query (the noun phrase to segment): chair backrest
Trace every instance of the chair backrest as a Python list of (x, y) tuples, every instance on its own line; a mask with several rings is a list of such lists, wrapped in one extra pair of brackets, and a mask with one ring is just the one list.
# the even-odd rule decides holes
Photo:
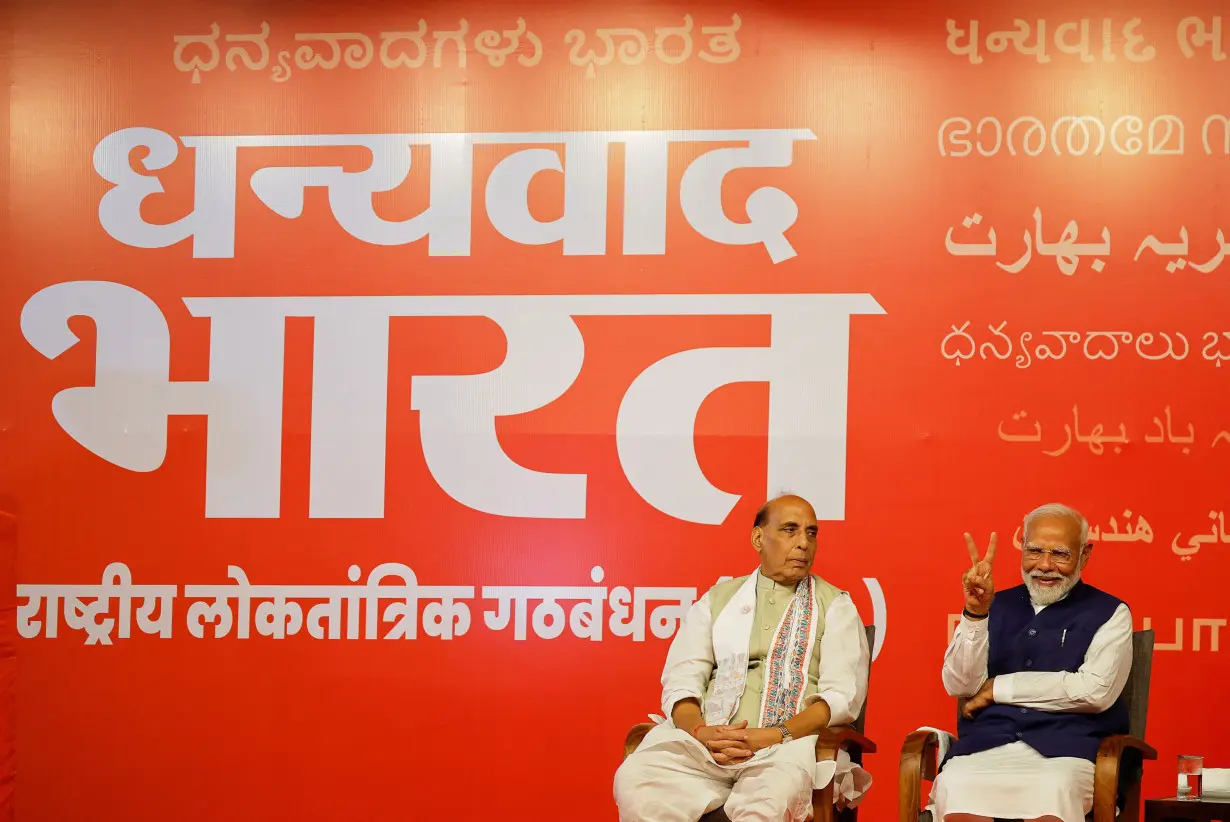
[[(1122, 696), (1128, 706), (1129, 712), (1129, 734), (1139, 739), (1145, 739), (1145, 734), (1154, 645), (1154, 631), (1149, 629), (1134, 632), (1132, 637), (1133, 649), (1132, 668)], [(957, 698), (957, 717), (959, 722), (965, 698)]]
[[(870, 677), (870, 670), (871, 666), (869, 666), (867, 691), (862, 708), (858, 716), (854, 721), (853, 726), (860, 734), (864, 733), (865, 718), (869, 699)], [(874, 649), (874, 642), (876, 629), (874, 624), (865, 627), (868, 649)]]
[(1132, 670), (1123, 693), (1129, 709), (1129, 734), (1143, 740), (1145, 736), (1147, 713), (1154, 645), (1154, 631), (1151, 629), (1134, 632)]

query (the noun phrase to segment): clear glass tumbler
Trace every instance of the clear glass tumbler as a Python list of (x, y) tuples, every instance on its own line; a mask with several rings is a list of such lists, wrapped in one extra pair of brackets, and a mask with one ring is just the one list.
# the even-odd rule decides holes
[(1179, 755), (1178, 760), (1178, 795), (1180, 799), (1197, 800), (1202, 797), (1202, 768), (1203, 760), (1201, 756)]

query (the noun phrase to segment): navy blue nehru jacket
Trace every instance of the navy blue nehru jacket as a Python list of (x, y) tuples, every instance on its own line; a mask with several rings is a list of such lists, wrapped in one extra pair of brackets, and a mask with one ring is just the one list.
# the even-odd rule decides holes
[[(1020, 585), (996, 595), (989, 613), (989, 642), (988, 677), (1024, 672), (1076, 672), (1082, 664), (1095, 633), (1112, 617), (1122, 600), (1083, 582), (1077, 583), (1066, 597), (1035, 614), (1026, 585)], [(1101, 738), (1129, 732), (1129, 709), (1122, 693), (1110, 708), (1100, 713), (1049, 712), (1011, 705), (993, 704), (976, 714), (974, 719), (959, 718), (958, 737), (944, 758), (973, 754), (1018, 741), (1023, 741), (1045, 757), (1074, 757), (1095, 761)]]

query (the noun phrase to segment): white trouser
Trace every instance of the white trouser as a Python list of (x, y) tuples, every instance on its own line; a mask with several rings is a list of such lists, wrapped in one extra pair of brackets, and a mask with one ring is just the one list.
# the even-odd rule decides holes
[(1030, 820), (1050, 815), (1066, 822), (1082, 822), (1092, 806), (1094, 766), (1089, 760), (1070, 757), (1046, 758), (1023, 742), (1016, 742), (973, 754), (955, 757), (948, 761), (934, 783), (931, 796), (937, 822), (943, 822), (946, 814), (969, 814), (993, 818)]
[(846, 790), (835, 790), (835, 798), (842, 806), (857, 804), (870, 784), (870, 777), (843, 754), (839, 763), (815, 763), (815, 735), (762, 750), (748, 762), (727, 767), (716, 764), (707, 750), (691, 736), (665, 723), (651, 730), (639, 748), (625, 760), (615, 775), (614, 792), (621, 822), (696, 822), (705, 813), (723, 806), (731, 822), (803, 822), (811, 816), (812, 790), (825, 787), (837, 771), (838, 783)]

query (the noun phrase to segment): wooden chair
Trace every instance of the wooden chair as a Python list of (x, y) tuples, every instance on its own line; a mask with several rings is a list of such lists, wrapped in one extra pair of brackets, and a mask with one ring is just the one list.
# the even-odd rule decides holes
[[(1087, 819), (1095, 822), (1139, 822), (1141, 781), (1144, 759), (1155, 760), (1158, 753), (1144, 741), (1155, 632), (1146, 630), (1134, 632), (1132, 669), (1124, 692), (1129, 708), (1129, 735), (1114, 735), (1101, 740), (1095, 764), (1093, 808)], [(899, 778), (899, 822), (932, 822), (932, 813), (921, 808), (922, 782), (936, 780), (938, 737), (933, 731), (915, 731), (907, 736), (901, 752)], [(958, 699), (958, 717), (965, 701)], [(1116, 806), (1121, 812), (1116, 819)]]
[[(868, 700), (865, 699), (861, 712), (852, 725), (827, 728), (819, 733), (816, 748), (816, 761), (835, 760), (839, 750), (846, 750), (854, 763), (862, 765), (863, 755), (877, 752), (875, 744), (863, 735)], [(849, 808), (837, 813), (833, 803), (833, 784), (831, 780), (827, 787), (813, 792), (813, 822), (857, 822), (857, 808)], [(627, 734), (624, 745), (624, 758), (633, 753), (648, 732), (655, 726), (651, 722), (635, 725)], [(723, 809), (719, 808), (702, 816), (700, 822), (730, 822)], [(875, 626), (866, 626), (868, 648), (874, 648)]]

